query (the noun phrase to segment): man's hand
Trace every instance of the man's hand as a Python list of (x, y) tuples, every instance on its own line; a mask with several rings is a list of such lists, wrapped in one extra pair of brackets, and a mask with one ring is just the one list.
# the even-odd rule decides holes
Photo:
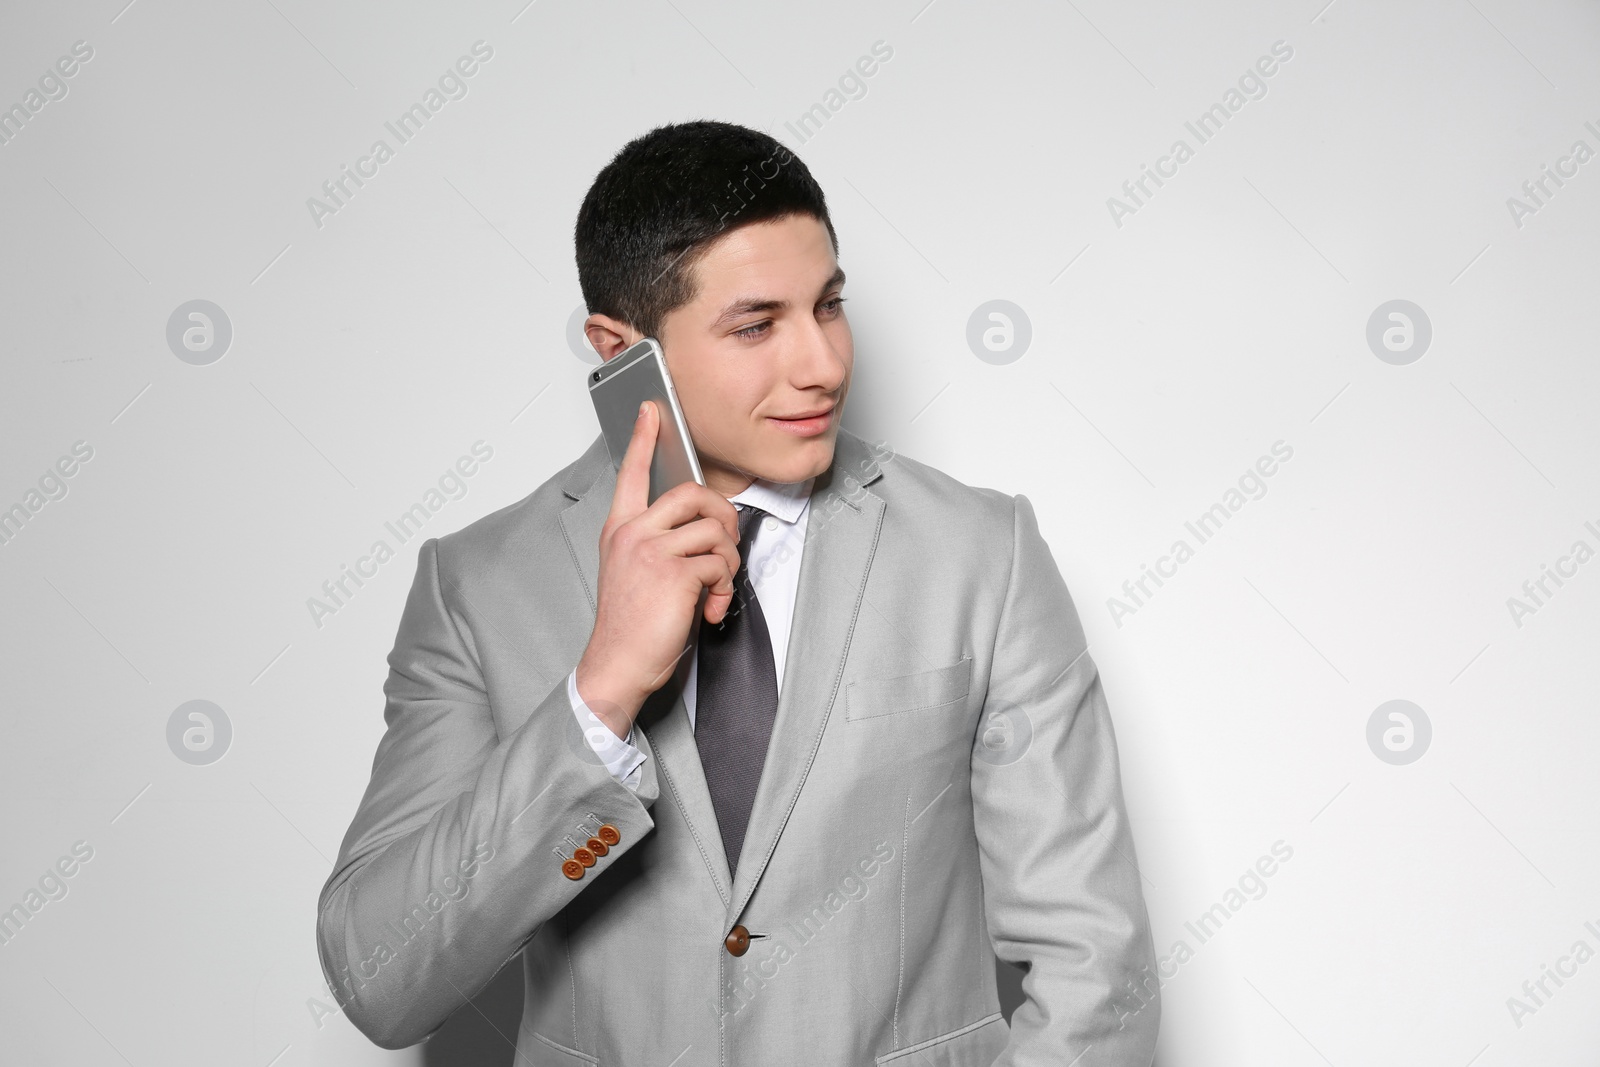
[(667, 680), (685, 649), (702, 592), (709, 590), (704, 609), (706, 622), (720, 622), (731, 603), (739, 563), (737, 509), (722, 494), (693, 482), (680, 483), (648, 506), (649, 470), (661, 418), (654, 402), (644, 402), (618, 474), (611, 509), (600, 535), (597, 618), (576, 673), (579, 696), (618, 737), (626, 737), (645, 699)]

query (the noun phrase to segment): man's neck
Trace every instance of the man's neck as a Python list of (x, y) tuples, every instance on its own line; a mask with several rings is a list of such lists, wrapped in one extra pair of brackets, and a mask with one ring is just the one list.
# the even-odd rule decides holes
[(745, 477), (742, 484), (730, 484), (724, 481), (714, 481), (708, 475), (708, 482), (710, 486), (726, 498), (731, 499), (749, 488), (757, 479), (750, 477)]

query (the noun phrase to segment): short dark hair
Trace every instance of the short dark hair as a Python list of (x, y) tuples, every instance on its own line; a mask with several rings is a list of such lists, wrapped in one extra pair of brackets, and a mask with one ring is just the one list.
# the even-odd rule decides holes
[(700, 254), (718, 237), (742, 225), (800, 214), (810, 215), (824, 223), (837, 255), (838, 244), (823, 193), (804, 163), (773, 137), (746, 127), (712, 120), (660, 126), (626, 144), (595, 178), (579, 210), (575, 230), (576, 262), (587, 311), (611, 316), (650, 336), (656, 336), (667, 314), (695, 298), (693, 267)]

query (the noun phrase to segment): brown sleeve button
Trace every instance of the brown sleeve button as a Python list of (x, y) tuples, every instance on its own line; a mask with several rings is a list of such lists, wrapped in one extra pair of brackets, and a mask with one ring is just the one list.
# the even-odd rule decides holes
[(597, 837), (590, 837), (586, 843), (586, 847), (597, 856), (603, 857), (609, 852), (609, 846)]
[(596, 835), (604, 843), (608, 846), (614, 846), (620, 842), (620, 831), (613, 825), (608, 823), (600, 826)]
[(579, 880), (585, 875), (585, 866), (575, 859), (570, 859), (563, 862), (561, 869), (564, 875), (568, 878), (574, 880)]
[(594, 866), (596, 860), (596, 856), (592, 851), (585, 847), (579, 847), (574, 852), (573, 859), (579, 863), (582, 867), (587, 868)]
[(750, 943), (750, 936), (747, 928), (742, 925), (735, 925), (725, 939), (725, 946), (730, 954), (736, 957), (743, 956), (748, 950)]

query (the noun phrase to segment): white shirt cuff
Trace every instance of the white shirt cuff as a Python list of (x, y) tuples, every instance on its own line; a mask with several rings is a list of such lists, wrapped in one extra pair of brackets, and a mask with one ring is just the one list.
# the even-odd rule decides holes
[(568, 675), (567, 690), (570, 704), (588, 743), (607, 769), (618, 781), (632, 789), (637, 789), (642, 779), (640, 768), (647, 758), (643, 751), (634, 745), (634, 729), (630, 727), (627, 739), (619, 739), (608, 725), (599, 719), (578, 694), (575, 670)]

